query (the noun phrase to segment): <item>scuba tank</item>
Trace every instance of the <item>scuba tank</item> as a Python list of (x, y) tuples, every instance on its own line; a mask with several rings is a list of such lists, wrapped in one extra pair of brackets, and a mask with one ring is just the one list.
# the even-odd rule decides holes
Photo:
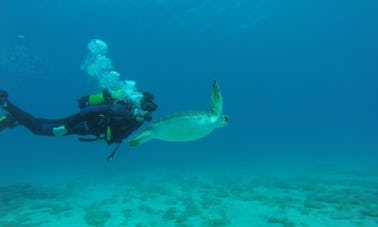
[[(97, 119), (94, 123), (94, 128), (98, 126), (105, 128), (102, 136), (98, 135), (94, 138), (79, 138), (80, 141), (84, 141), (88, 142), (93, 141), (104, 140), (108, 142), (109, 144), (114, 143), (118, 143), (114, 141), (113, 129), (114, 123), (115, 122), (133, 117), (130, 113), (130, 106), (125, 103), (124, 101), (120, 101), (112, 97), (112, 96), (108, 89), (104, 89), (102, 92), (89, 95), (81, 97), (78, 101), (78, 105), (81, 110), (85, 112), (90, 112), (91, 110), (98, 111), (98, 106), (100, 109), (104, 108), (104, 112), (96, 114)], [(89, 124), (87, 121), (87, 125)]]
[[(112, 104), (116, 101), (112, 97), (108, 89), (104, 89), (102, 92), (89, 95), (81, 97), (78, 101), (78, 105), (80, 109), (83, 109), (88, 107), (92, 107), (100, 105)], [(96, 138), (79, 138), (79, 141), (87, 141), (85, 142), (95, 141), (103, 139), (109, 143), (112, 139), (112, 133), (109, 122), (110, 122), (110, 118), (104, 114), (99, 114), (98, 117), (99, 118), (103, 119), (106, 123), (106, 128), (105, 135), (102, 139), (98, 135)]]
[(108, 89), (104, 89), (102, 92), (86, 96), (82, 97), (78, 100), (78, 105), (80, 109), (84, 109), (82, 108), (92, 106), (106, 104), (111, 104), (115, 102), (115, 101), (114, 97), (113, 99)]

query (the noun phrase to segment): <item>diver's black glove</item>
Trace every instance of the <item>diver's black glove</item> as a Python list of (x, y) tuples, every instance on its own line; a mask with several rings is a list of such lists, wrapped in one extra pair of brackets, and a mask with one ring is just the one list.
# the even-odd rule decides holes
[(144, 120), (147, 121), (151, 121), (152, 119), (152, 113), (150, 112), (146, 113), (144, 116)]

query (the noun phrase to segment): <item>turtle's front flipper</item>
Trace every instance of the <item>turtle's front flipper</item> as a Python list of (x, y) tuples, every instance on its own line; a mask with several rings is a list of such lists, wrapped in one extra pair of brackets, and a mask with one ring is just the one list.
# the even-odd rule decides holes
[(214, 80), (212, 86), (211, 104), (211, 115), (215, 117), (219, 117), (221, 115), (222, 111), (223, 101), (219, 86), (216, 80)]

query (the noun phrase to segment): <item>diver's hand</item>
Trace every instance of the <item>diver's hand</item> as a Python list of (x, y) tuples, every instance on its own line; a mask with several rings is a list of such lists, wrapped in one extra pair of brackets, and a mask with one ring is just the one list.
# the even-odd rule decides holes
[(149, 112), (147, 113), (143, 116), (145, 121), (151, 121), (152, 119), (152, 113)]

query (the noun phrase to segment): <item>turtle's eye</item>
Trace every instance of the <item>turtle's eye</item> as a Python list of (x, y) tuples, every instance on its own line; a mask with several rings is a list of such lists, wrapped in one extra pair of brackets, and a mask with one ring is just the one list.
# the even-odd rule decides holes
[(225, 122), (228, 123), (230, 122), (230, 117), (226, 115), (223, 116)]

